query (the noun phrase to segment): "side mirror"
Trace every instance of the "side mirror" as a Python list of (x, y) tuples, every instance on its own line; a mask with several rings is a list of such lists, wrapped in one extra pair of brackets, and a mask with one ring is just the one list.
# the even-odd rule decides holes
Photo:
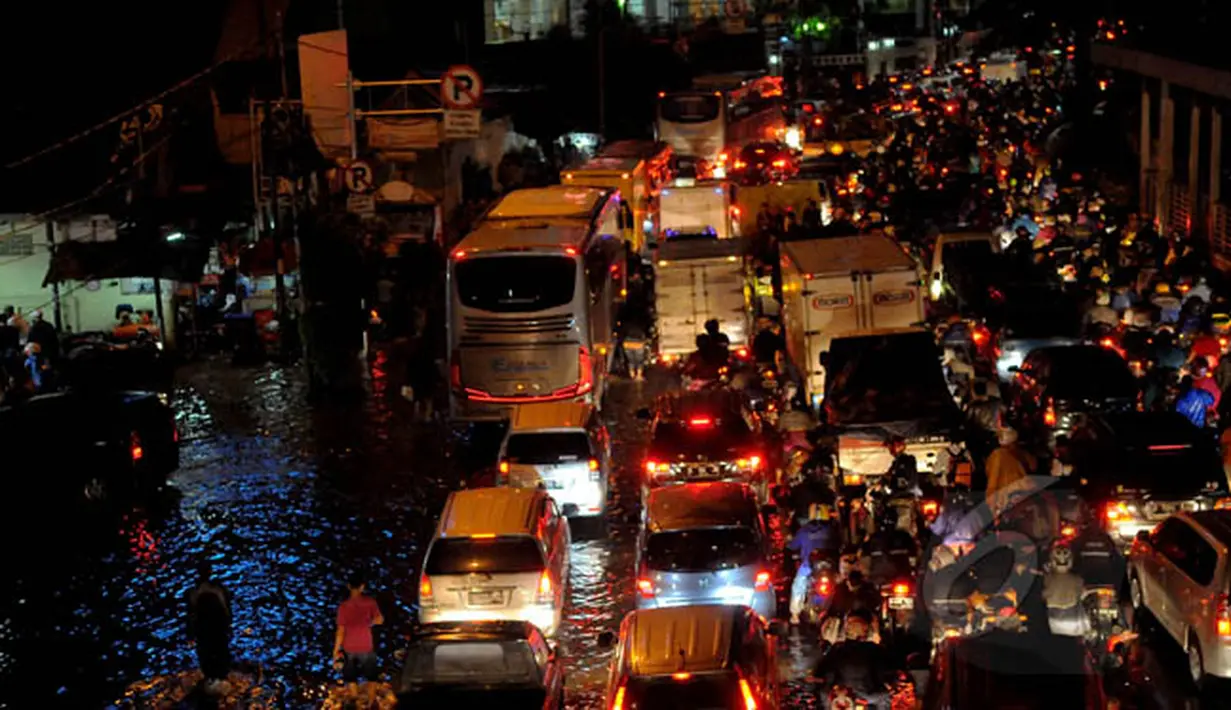
[(635, 415), (638, 419), (646, 421), (650, 420), (652, 418), (652, 414), (649, 408), (644, 407), (637, 409)]
[(611, 630), (601, 632), (598, 636), (597, 641), (598, 647), (603, 650), (607, 650), (613, 647), (615, 642), (615, 635)]
[(1139, 543), (1147, 545), (1150, 544), (1150, 538), (1149, 531), (1143, 530), (1139, 530), (1135, 536), (1135, 541)]

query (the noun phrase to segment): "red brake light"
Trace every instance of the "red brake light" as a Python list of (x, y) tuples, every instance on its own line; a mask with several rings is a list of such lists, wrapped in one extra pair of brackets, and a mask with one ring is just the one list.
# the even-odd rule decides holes
[(936, 515), (939, 509), (939, 504), (934, 501), (925, 501), (922, 506), (922, 510), (925, 515)]
[(907, 583), (895, 583), (892, 588), (893, 595), (900, 597), (909, 595), (911, 592), (911, 585)]
[(576, 256), (578, 252), (576, 248), (572, 247), (566, 247), (564, 250), (566, 254), (572, 256)]
[(983, 345), (990, 337), (988, 332), (985, 329), (977, 328), (972, 331), (972, 339), (975, 345)]
[(576, 391), (576, 395), (582, 395), (592, 391), (594, 384), (594, 377), (591, 358), (587, 348), (581, 347), (579, 351), (578, 361), (579, 371), (579, 379)]
[(770, 580), (770, 573), (767, 571), (759, 571), (755, 579), (755, 591), (761, 592), (768, 591)]
[(1075, 526), (1071, 525), (1063, 525), (1060, 530), (1061, 537), (1065, 539), (1075, 539), (1077, 532)]
[(500, 474), (508, 474), (510, 471), (510, 465), (508, 461), (503, 460), (499, 462), (498, 469)]
[(1224, 594), (1219, 596), (1216, 614), (1216, 629), (1219, 636), (1224, 640), (1231, 639), (1231, 605), (1228, 595)]
[(818, 116), (813, 119), (813, 125), (818, 126), (823, 125), (823, 119), (819, 116)]
[(637, 580), (637, 590), (641, 597), (646, 599), (650, 599), (654, 597), (655, 593), (652, 580), (646, 577), (642, 577)]
[(772, 162), (774, 167), (782, 168), (786, 166), (786, 160), (782, 159), (777, 159)]
[(705, 428), (709, 428), (713, 426), (713, 419), (709, 417), (697, 417), (689, 419), (689, 427)]
[(538, 594), (540, 603), (550, 602), (553, 591), (553, 585), (549, 570), (543, 570), (541, 574), (538, 586)]
[(823, 596), (828, 596), (832, 590), (832, 584), (830, 579), (826, 576), (822, 576), (817, 582), (816, 589), (817, 593)]
[(1049, 403), (1043, 414), (1043, 420), (1045, 425), (1051, 427), (1056, 426), (1058, 419), (1053, 405)]
[(453, 252), (453, 259), (458, 260), (463, 259), (466, 255), (466, 251), (462, 249), (458, 249)]
[(802, 107), (804, 113), (811, 113), (815, 110), (813, 104), (804, 104)]
[(134, 431), (131, 433), (130, 442), (130, 454), (132, 462), (135, 463), (141, 460), (144, 456), (144, 452), (140, 437), (138, 433)]
[(745, 710), (758, 710), (758, 705), (750, 687), (746, 679), (740, 678), (739, 683), (742, 696), (744, 701)]
[(679, 681), (683, 681), (687, 680), (691, 678), (691, 673), (685, 672), (676, 672), (678, 673), (673, 673), (671, 677), (675, 680)]
[(419, 591), (420, 601), (427, 599), (431, 599), (433, 596), (433, 590), (431, 581), (428, 575), (424, 574), (421, 579)]
[(651, 460), (647, 460), (644, 465), (646, 473), (651, 474), (668, 472), (670, 467), (668, 463)]
[(599, 461), (595, 458), (591, 458), (588, 462), (588, 466), (590, 471), (599, 471)]
[(1109, 503), (1105, 512), (1106, 519), (1110, 522), (1114, 522), (1127, 519), (1129, 516), (1129, 512), (1125, 503)]
[(626, 687), (622, 684), (617, 689), (612, 702), (611, 710), (624, 710), (624, 700), (626, 692)]
[(460, 363), (460, 351), (454, 350), (450, 359), (450, 376), (451, 386), (456, 390), (462, 389), (462, 383)]

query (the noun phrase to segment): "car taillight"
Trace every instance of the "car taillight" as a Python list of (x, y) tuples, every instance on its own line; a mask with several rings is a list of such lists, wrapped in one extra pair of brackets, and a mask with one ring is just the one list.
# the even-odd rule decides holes
[(1043, 414), (1043, 421), (1046, 426), (1051, 427), (1056, 426), (1058, 420), (1054, 405), (1049, 401), (1047, 406)]
[(144, 456), (144, 451), (139, 433), (133, 431), (130, 436), (130, 456), (133, 463), (139, 462)]
[(747, 469), (755, 471), (760, 470), (764, 462), (760, 455), (754, 454), (744, 458), (737, 459), (736, 463), (739, 468), (743, 469)]
[(616, 691), (612, 701), (611, 710), (624, 710), (624, 700), (626, 693), (626, 689), (625, 685), (621, 684)]
[(538, 586), (538, 603), (548, 603), (552, 601), (553, 591), (553, 585), (549, 570), (543, 570), (540, 576)]
[(939, 511), (939, 504), (935, 501), (924, 501), (922, 505), (922, 511), (925, 516), (936, 516)]
[(424, 574), (421, 578), (419, 592), (420, 602), (427, 600), (431, 600), (433, 596), (433, 590), (431, 581), (428, 575)]
[(758, 706), (757, 702), (749, 684), (744, 678), (739, 678), (739, 684), (741, 693), (744, 703), (745, 710), (757, 710)]
[(783, 159), (777, 159), (772, 162), (773, 167), (782, 168), (786, 167), (786, 161)]
[(1216, 614), (1216, 629), (1220, 638), (1224, 640), (1231, 640), (1231, 601), (1228, 595), (1224, 594), (1219, 597)]
[(829, 596), (832, 591), (832, 583), (828, 576), (823, 576), (817, 581), (816, 588), (816, 592), (822, 596)]
[(909, 596), (912, 590), (911, 585), (907, 583), (900, 582), (894, 584), (892, 588), (892, 594), (897, 597), (902, 597)]
[(586, 394), (592, 390), (594, 385), (594, 376), (590, 354), (587, 348), (581, 346), (578, 357), (579, 377), (576, 393), (578, 395)]
[(1061, 526), (1060, 532), (1061, 538), (1071, 540), (1075, 538), (1077, 534), (1076, 526), (1069, 524)]
[(1108, 522), (1120, 522), (1129, 519), (1130, 513), (1126, 504), (1122, 502), (1108, 504), (1105, 511), (1105, 516)]
[(655, 597), (655, 592), (652, 580), (644, 576), (638, 578), (636, 585), (638, 594), (645, 599), (651, 599)]
[(454, 350), (450, 359), (450, 378), (451, 386), (455, 389), (462, 389), (462, 383), (460, 361), (460, 351)]
[(669, 471), (669, 464), (652, 460), (647, 460), (644, 465), (645, 470), (647, 474), (664, 473)]
[(757, 573), (755, 580), (755, 591), (760, 592), (768, 591), (770, 582), (770, 573), (767, 571), (761, 571)]
[(588, 466), (590, 473), (590, 478), (591, 482), (596, 482), (601, 480), (602, 473), (600, 469), (600, 464), (599, 460), (595, 458), (591, 458), (588, 462)]

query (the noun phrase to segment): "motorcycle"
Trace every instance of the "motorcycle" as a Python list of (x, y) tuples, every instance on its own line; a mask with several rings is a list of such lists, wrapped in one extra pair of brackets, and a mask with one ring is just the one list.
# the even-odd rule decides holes
[(842, 685), (836, 685), (831, 686), (828, 694), (828, 707), (832, 710), (855, 710), (858, 708), (869, 708), (870, 706), (868, 701), (857, 694), (852, 688)]
[(912, 582), (906, 579), (899, 579), (889, 584), (881, 585), (882, 603), (881, 613), (882, 627), (889, 634), (898, 635), (907, 633), (914, 619), (915, 607), (914, 586)]
[(811, 567), (811, 574), (808, 580), (806, 601), (800, 616), (803, 622), (819, 625), (827, 612), (835, 590), (839, 580), (832, 561), (824, 556), (813, 561)]

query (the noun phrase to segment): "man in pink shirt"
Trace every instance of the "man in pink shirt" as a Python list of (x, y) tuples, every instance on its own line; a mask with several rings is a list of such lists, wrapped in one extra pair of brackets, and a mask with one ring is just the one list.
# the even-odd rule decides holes
[(357, 683), (361, 675), (366, 684), (367, 698), (366, 708), (372, 707), (375, 702), (379, 670), (373, 642), (372, 627), (383, 624), (383, 617), (375, 600), (365, 594), (365, 581), (360, 573), (353, 573), (348, 581), (349, 597), (339, 606), (337, 614), (337, 628), (333, 653), (335, 664), (342, 663), (343, 680), (348, 686), (347, 691), (349, 696), (356, 697), (358, 693)]

